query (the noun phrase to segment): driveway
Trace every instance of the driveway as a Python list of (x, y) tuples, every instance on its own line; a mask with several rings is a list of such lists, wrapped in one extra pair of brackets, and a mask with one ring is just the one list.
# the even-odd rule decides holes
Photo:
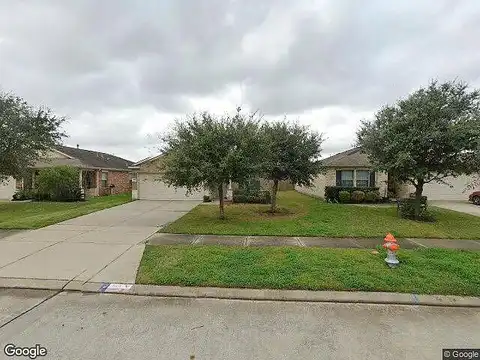
[(480, 206), (475, 205), (466, 201), (432, 201), (431, 200), (430, 205), (439, 207), (452, 210), (469, 214), (477, 216), (480, 216)]
[(0, 278), (72, 280), (101, 282), (134, 283), (137, 269), (145, 247), (144, 241), (158, 230), (160, 226), (178, 219), (200, 203), (199, 201), (136, 201), (130, 203), (86, 215), (37, 230), (6, 234), (5, 238), (0, 236)]

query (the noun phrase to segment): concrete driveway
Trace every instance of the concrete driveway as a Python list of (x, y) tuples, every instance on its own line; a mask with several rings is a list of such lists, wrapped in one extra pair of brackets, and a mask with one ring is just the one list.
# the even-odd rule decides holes
[(0, 278), (72, 280), (101, 282), (134, 283), (137, 269), (145, 247), (144, 241), (158, 230), (160, 226), (178, 219), (200, 203), (199, 201), (137, 201), (86, 215), (37, 230), (8, 234), (4, 237), (0, 237)]
[(480, 216), (480, 206), (472, 204), (467, 201), (432, 201), (430, 202), (429, 202), (431, 206), (435, 206), (447, 209), (465, 213), (477, 216)]

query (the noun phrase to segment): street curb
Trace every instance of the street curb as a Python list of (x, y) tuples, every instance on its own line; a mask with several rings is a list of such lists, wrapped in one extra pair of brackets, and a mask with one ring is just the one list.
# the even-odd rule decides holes
[[(40, 280), (36, 279), (5, 279), (0, 279), (0, 288), (35, 289), (62, 291), (72, 291), (86, 293), (102, 293), (171, 298), (206, 299), (215, 299), (267, 301), (310, 302), (333, 303), (376, 304), (432, 306), (449, 307), (463, 307), (480, 308), (480, 297), (467, 297), (446, 295), (426, 295), (399, 293), (375, 292), (318, 291), (296, 290), (250, 289), (202, 287), (186, 287), (131, 284), (116, 284), (75, 281)], [(115, 285), (110, 289), (108, 285)], [(118, 290), (114, 287), (123, 289)]]

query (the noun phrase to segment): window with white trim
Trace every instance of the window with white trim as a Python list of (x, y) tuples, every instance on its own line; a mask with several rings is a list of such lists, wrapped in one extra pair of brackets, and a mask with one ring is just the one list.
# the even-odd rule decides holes
[(342, 170), (341, 173), (341, 186), (346, 187), (353, 187), (354, 185), (354, 171), (352, 170)]
[(370, 171), (366, 170), (356, 170), (356, 187), (368, 187), (370, 186), (369, 181), (370, 183)]
[(102, 187), (107, 187), (108, 175), (108, 173), (104, 171), (102, 171), (101, 176)]

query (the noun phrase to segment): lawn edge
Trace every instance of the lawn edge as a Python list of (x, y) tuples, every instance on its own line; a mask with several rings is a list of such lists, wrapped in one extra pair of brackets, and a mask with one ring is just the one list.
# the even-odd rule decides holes
[(105, 291), (105, 283), (73, 281), (62, 281), (34, 279), (24, 279), (2, 278), (0, 282), (0, 288), (28, 289), (77, 292), (88, 293), (103, 293), (170, 298), (205, 299), (219, 299), (253, 301), (311, 302), (326, 303), (344, 303), (367, 304), (401, 305), (480, 308), (480, 297), (445, 295), (428, 295), (403, 293), (371, 292), (323, 291), (293, 290), (251, 289), (237, 288), (197, 287), (163, 286), (153, 285), (131, 284), (129, 289), (122, 291)]

